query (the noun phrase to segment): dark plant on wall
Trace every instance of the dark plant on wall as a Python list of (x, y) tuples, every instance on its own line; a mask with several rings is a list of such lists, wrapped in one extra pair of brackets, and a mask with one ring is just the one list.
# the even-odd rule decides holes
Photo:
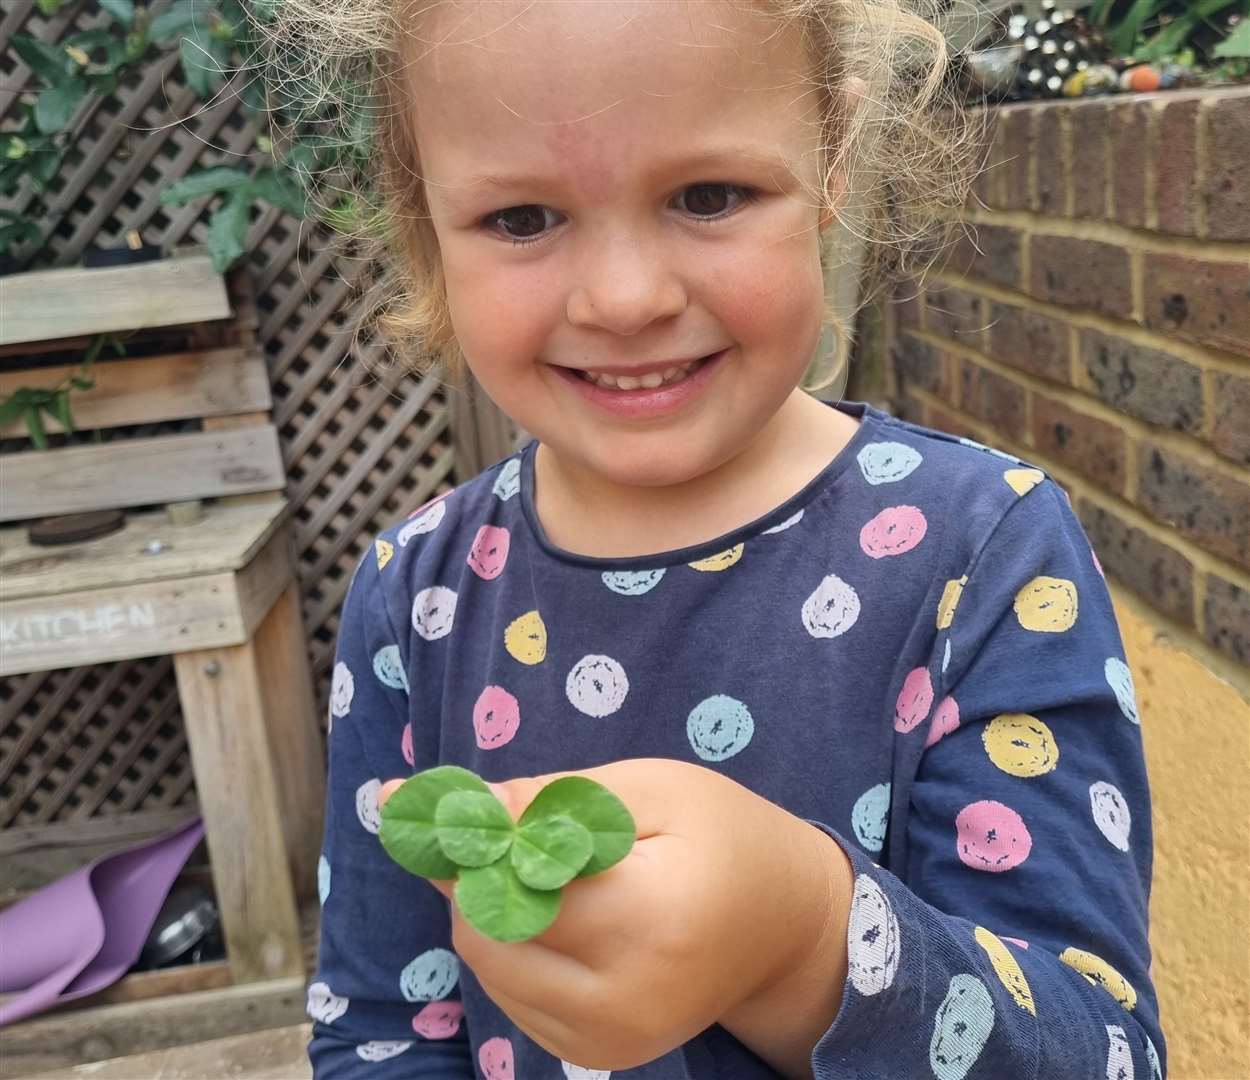
[(1089, 11), (1090, 22), (1104, 30), (1116, 54), (1144, 61), (1169, 61), (1187, 66), (1224, 67), (1230, 77), (1243, 77), (1250, 72), (1250, 0), (1094, 0)]

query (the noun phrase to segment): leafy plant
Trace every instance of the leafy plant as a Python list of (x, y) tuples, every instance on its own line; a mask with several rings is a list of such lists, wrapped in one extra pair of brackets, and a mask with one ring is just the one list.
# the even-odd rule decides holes
[[(1189, 0), (1181, 6), (1174, 0), (1133, 0), (1126, 10), (1120, 13), (1123, 5), (1114, 0), (1095, 0), (1090, 9), (1091, 23), (1104, 29), (1116, 54), (1144, 61), (1162, 60), (1179, 56), (1188, 49), (1195, 34), (1207, 27), (1219, 28), (1220, 22), (1235, 13), (1250, 17), (1250, 0)], [(1214, 56), (1226, 55), (1219, 52), (1217, 47)], [(1184, 11), (1174, 12), (1179, 5)]]
[(439, 766), (420, 773), (405, 781), (383, 806), (380, 839), (389, 856), (413, 874), (436, 880), (456, 879), (455, 901), (466, 919), (480, 932), (502, 942), (529, 940), (549, 927), (558, 914), (563, 886), (574, 879), (602, 872), (626, 856), (637, 837), (634, 821), (625, 805), (609, 789), (586, 777), (563, 777), (545, 786), (516, 822), (477, 774), (456, 766)]
[(91, 375), (92, 365), (106, 344), (111, 344), (117, 355), (124, 355), (126, 349), (115, 336), (102, 334), (95, 338), (85, 355), (78, 371), (53, 388), (19, 388), (0, 402), (0, 430), (21, 417), (25, 424), (32, 443), (38, 449), (47, 449), (48, 443), (43, 418), (45, 414), (56, 420), (68, 435), (74, 432), (70, 395), (75, 390), (90, 390), (96, 385)]

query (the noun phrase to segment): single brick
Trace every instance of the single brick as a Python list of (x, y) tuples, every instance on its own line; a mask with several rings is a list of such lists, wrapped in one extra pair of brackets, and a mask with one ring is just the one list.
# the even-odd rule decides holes
[(1036, 146), (1034, 157), (1036, 172), (1036, 193), (1031, 206), (1036, 211), (1053, 215), (1066, 214), (1068, 143), (1065, 121), (1067, 110), (1051, 106), (1039, 109), (1036, 122)]
[(998, 115), (998, 109), (981, 109), (969, 114), (969, 120), (974, 126), (979, 121), (984, 121), (984, 127), (977, 134), (979, 166), (969, 193), (968, 206), (993, 205), (996, 198), (995, 188), (999, 174), (991, 165), (996, 159), (994, 155), (996, 130)]
[(982, 297), (955, 287), (935, 285), (927, 290), (924, 297), (926, 326), (929, 331), (974, 348), (981, 349), (980, 335), (985, 326)]
[(997, 209), (1028, 209), (1030, 164), (1033, 154), (1033, 126), (1036, 110), (1028, 106), (1000, 106), (995, 125), (995, 136), (987, 162), (987, 167), (993, 175), (988, 186), (988, 205)]
[(896, 316), (896, 323), (900, 330), (906, 328), (921, 329), (921, 302), (914, 283), (908, 282), (909, 288), (896, 290), (894, 303)]
[(1092, 329), (1083, 329), (1081, 333), (1081, 361), (1102, 399), (1119, 410), (1154, 424), (1191, 433), (1197, 433), (1202, 426), (1204, 408), (1201, 370), (1169, 352), (1136, 345), (1121, 338)]
[(1020, 233), (1007, 226), (983, 225), (967, 226), (967, 231), (959, 231), (951, 247), (946, 266), (949, 270), (960, 275), (981, 278), (1011, 288), (1019, 287), (1021, 272), (1021, 249), (1022, 239)]
[(1188, 626), (1194, 625), (1194, 572), (1192, 563), (1185, 555), (1124, 520), (1109, 510), (1081, 498), (1077, 512), (1104, 569), (1160, 610)]
[(1206, 111), (1206, 174), (1203, 189), (1206, 199), (1206, 220), (1208, 237), (1217, 240), (1250, 240), (1250, 94), (1240, 92), (1226, 97), (1217, 98), (1211, 108)]
[(1130, 262), (1128, 252), (1121, 247), (1103, 242), (1060, 236), (1035, 235), (1031, 241), (1031, 271), (1030, 292), (1040, 299), (1064, 305), (1087, 308), (1112, 316), (1127, 318), (1132, 310)]
[(1070, 110), (1070, 180), (1072, 188), (1074, 216), (1087, 218), (1102, 218), (1107, 216), (1108, 135), (1110, 106), (1104, 101), (1092, 100), (1074, 104)]
[(928, 426), (955, 436), (974, 439), (978, 439), (978, 434), (968, 419), (961, 414), (936, 405), (929, 405), (926, 410), (926, 422)]
[(1115, 105), (1111, 112), (1111, 178), (1112, 216), (1115, 221), (1128, 227), (1141, 228), (1147, 224), (1147, 178), (1152, 156), (1149, 137), (1150, 106), (1146, 101), (1131, 99)]
[(1115, 425), (1073, 409), (1058, 399), (1036, 393), (1033, 397), (1033, 417), (1032, 428), (1034, 444), (1040, 452), (1080, 472), (1108, 491), (1123, 493), (1126, 471), (1126, 438), (1124, 432)]
[(997, 430), (1017, 437), (1027, 429), (1027, 392), (1024, 387), (1008, 378), (981, 365), (965, 359), (961, 365), (961, 406), (963, 410)]
[(899, 339), (894, 350), (896, 369), (900, 383), (913, 385), (940, 397), (947, 398), (951, 395), (953, 381), (950, 374), (946, 353), (910, 334), (904, 334)]
[(1144, 266), (1145, 322), (1148, 327), (1185, 339), (1250, 356), (1250, 264), (1242, 262), (1214, 262), (1174, 254), (1146, 253)]
[(1226, 372), (1214, 372), (1213, 376), (1214, 386), (1214, 422), (1210, 442), (1216, 451), (1239, 463), (1250, 465), (1250, 376)]
[(1196, 196), (1196, 148), (1199, 102), (1196, 98), (1166, 103), (1158, 122), (1158, 135), (1154, 153), (1156, 172), (1156, 202), (1159, 231), (1183, 235), (1195, 235), (1194, 207)]
[(1149, 514), (1174, 527), (1183, 535), (1205, 549), (1240, 565), (1250, 567), (1250, 483), (1233, 478), (1158, 445), (1144, 444), (1139, 447), (1138, 483), (1138, 502)]
[(1057, 382), (1069, 383), (1069, 337), (1067, 324), (1042, 313), (1023, 308), (991, 302), (988, 310), (989, 342), (987, 353), (999, 362)]
[(1250, 592), (1214, 573), (1209, 573), (1206, 580), (1207, 590), (1203, 610), (1203, 635), (1208, 642), (1242, 664), (1250, 664)]

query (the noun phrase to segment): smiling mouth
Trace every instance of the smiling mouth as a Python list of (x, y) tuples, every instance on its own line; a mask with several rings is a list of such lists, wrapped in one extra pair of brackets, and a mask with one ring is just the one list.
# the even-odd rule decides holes
[(716, 354), (710, 354), (682, 365), (675, 365), (658, 372), (651, 372), (643, 376), (614, 375), (574, 369), (579, 377), (600, 387), (615, 390), (653, 389), (677, 383), (687, 378), (701, 367)]

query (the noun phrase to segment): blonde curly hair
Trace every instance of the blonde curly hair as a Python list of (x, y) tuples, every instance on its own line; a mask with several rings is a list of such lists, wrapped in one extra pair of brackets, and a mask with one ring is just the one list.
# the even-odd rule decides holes
[[(931, 264), (946, 242), (954, 211), (964, 204), (979, 142), (950, 88), (948, 49), (937, 22), (952, 0), (734, 0), (798, 29), (810, 61), (809, 81), (822, 104), (818, 188), (807, 193), (819, 211), (836, 216), (839, 226), (824, 233), (821, 260), (826, 279), (849, 268), (860, 280), (860, 307), (895, 273), (915, 274)], [(397, 360), (419, 373), (439, 364), (454, 384), (463, 388), (467, 367), (452, 326), (438, 242), (430, 218), (403, 75), (412, 28), (444, 0), (283, 0), (262, 29), (270, 46), (267, 68), (284, 93), (293, 84), (318, 104), (333, 103), (344, 86), (364, 84), (377, 156), (376, 172), (352, 193), (369, 210), (354, 237), (384, 269), (371, 295), (378, 326)], [(849, 318), (825, 303), (821, 352), (808, 375), (824, 366), (823, 379), (802, 388), (811, 392), (844, 382), (850, 345)], [(341, 202), (344, 180), (337, 177), (322, 193)]]

